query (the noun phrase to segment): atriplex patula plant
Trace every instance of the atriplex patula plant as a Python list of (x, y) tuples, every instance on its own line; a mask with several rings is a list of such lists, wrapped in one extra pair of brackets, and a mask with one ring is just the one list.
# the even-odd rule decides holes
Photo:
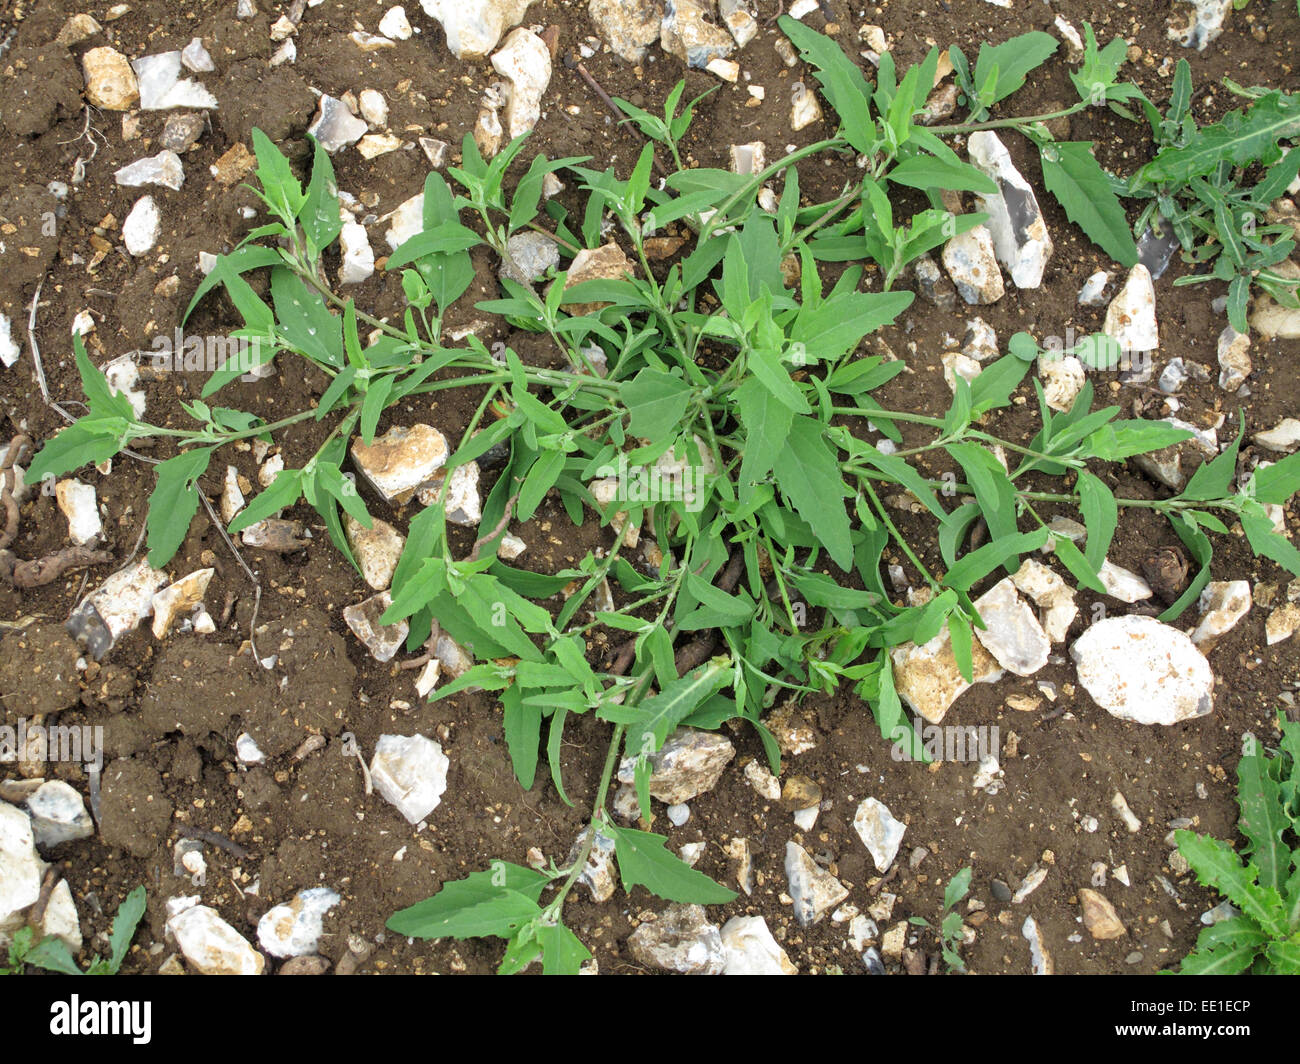
[(1244, 753), (1238, 764), (1239, 827), (1247, 843), (1238, 854), (1228, 843), (1184, 829), (1176, 833), (1177, 848), (1203, 885), (1216, 889), (1238, 910), (1201, 931), (1194, 951), (1181, 962), (1180, 974), (1300, 974), (1300, 724), (1279, 716), (1281, 742), (1273, 757), (1265, 757), (1255, 736), (1247, 735)]
[[(680, 167), (656, 184), (652, 143), (625, 178), (574, 159), (534, 158), (510, 194), (503, 185), (522, 138), (487, 162), (467, 137), (453, 188), (435, 171), (424, 184), (423, 229), (389, 257), (409, 304), (396, 324), (368, 314), (332, 290), (321, 261), (341, 231), (330, 158), (318, 148), (305, 189), (272, 143), (255, 133), (259, 186), (271, 219), (216, 265), (193, 301), (222, 286), (245, 321), (238, 333), (265, 360), (279, 350), (304, 357), (331, 379), (316, 406), (266, 425), (240, 412), (192, 401), (193, 430), (144, 425), (77, 347), (90, 413), (45, 446), (28, 475), (35, 479), (108, 457), (140, 436), (173, 437), (178, 453), (160, 464), (148, 522), (151, 562), (162, 566), (179, 546), (197, 509), (197, 482), (219, 447), (311, 418), (334, 420), (325, 442), (301, 469), (286, 469), (230, 526), (235, 532), (303, 499), (318, 511), (344, 555), (340, 508), (368, 525), (366, 506), (341, 469), (351, 438), (371, 440), (386, 410), (444, 389), (472, 388), (478, 405), (447, 463), (449, 471), (502, 448), (509, 454), (486, 497), (475, 549), (457, 559), (446, 531), (445, 496), (411, 516), (386, 620), (410, 619), (409, 649), (424, 644), (435, 623), (478, 662), (434, 697), (474, 687), (496, 694), (518, 782), (532, 788), (543, 747), (556, 789), (567, 802), (558, 756), (569, 716), (592, 713), (613, 726), (603, 773), (591, 800), (591, 826), (571, 863), (541, 871), (501, 862), (392, 917), (391, 928), (414, 937), (500, 937), (508, 941), (502, 971), (518, 971), (539, 957), (546, 971), (574, 971), (589, 954), (560, 919), (597, 839), (612, 842), (622, 881), (683, 902), (725, 902), (733, 895), (666, 851), (663, 836), (618, 826), (605, 810), (620, 755), (630, 759), (642, 811), (648, 815), (651, 758), (679, 725), (710, 729), (738, 716), (754, 727), (775, 770), (780, 754), (761, 717), (774, 700), (848, 683), (872, 708), (885, 737), (903, 720), (887, 650), (948, 631), (962, 670), (970, 676), (975, 584), (1048, 543), (1080, 585), (1093, 589), (1124, 507), (1161, 512), (1201, 564), (1196, 580), (1165, 616), (1177, 617), (1209, 580), (1210, 532), (1239, 520), (1253, 548), (1300, 573), (1300, 552), (1274, 531), (1265, 509), (1300, 489), (1300, 455), (1237, 476), (1238, 438), (1172, 498), (1115, 498), (1096, 467), (1177, 443), (1187, 435), (1168, 423), (1123, 419), (1115, 406), (1095, 410), (1089, 385), (1066, 414), (1050, 411), (1035, 380), (1043, 426), (1026, 446), (985, 430), (986, 414), (1011, 403), (1040, 349), (1023, 333), (971, 383), (959, 378), (944, 417), (883, 408), (870, 394), (904, 369), (903, 362), (857, 356), (862, 339), (907, 309), (913, 294), (892, 289), (907, 264), (984, 217), (942, 210), (936, 188), (991, 194), (997, 189), (943, 140), (981, 127), (1019, 130), (1043, 145), (1050, 187), (1094, 239), (1123, 262), (1134, 257), (1121, 205), (1086, 144), (1052, 146), (1038, 117), (986, 118), (1056, 46), (1041, 33), (981, 51), (974, 68), (952, 53), (973, 112), (966, 124), (928, 128), (915, 121), (933, 82), (938, 50), (899, 78), (886, 54), (873, 86), (832, 42), (787, 19), (781, 25), (813, 64), (842, 125), (838, 135), (798, 150), (753, 175)], [(565, 257), (600, 245), (610, 218), (635, 265), (623, 278), (567, 285), (563, 269), (545, 286), (502, 282), (506, 296), (477, 306), (550, 340), (569, 368), (530, 366), (510, 347), (494, 356), (471, 334), (461, 347), (444, 342), (441, 319), (472, 280), (469, 249), (485, 244), (505, 257), (509, 238), (525, 227), (550, 234)], [(553, 491), (576, 524), (589, 507), (620, 531), (643, 525), (663, 552), (659, 564), (635, 566), (624, 555), (624, 533), (571, 569), (552, 575), (505, 564), (496, 554), (510, 521), (528, 521)], [(620, 463), (630, 470), (692, 470), (691, 489), (650, 498), (627, 491), (601, 506), (586, 485)], [(1123, 48), (1098, 50), (1090, 35), (1074, 111), (1133, 99), (1138, 90), (1115, 81)], [(861, 176), (827, 203), (802, 203), (797, 164), (827, 152), (862, 157)], [(932, 571), (899, 531), (883, 498), (901, 487), (934, 518), (945, 571)], [(913, 608), (892, 603), (881, 578), (882, 554), (891, 543), (913, 563), (932, 596)], [(645, 248), (652, 231), (676, 221), (695, 230), (694, 245), (657, 281)], [(545, 175), (564, 168), (588, 194), (580, 218), (540, 195)], [(1051, 533), (1040, 510), (1078, 507), (1089, 530), (1085, 549)], [(867, 421), (897, 443), (902, 422), (929, 429), (928, 441), (888, 454), (864, 439)], [(958, 504), (950, 508), (912, 458), (947, 456)], [(932, 206), (896, 222), (892, 188), (921, 189)], [(642, 118), (640, 128), (672, 145), (686, 131), (675, 112), (678, 92), (661, 126)], [(599, 661), (587, 639), (603, 626), (623, 642)], [(817, 269), (821, 261), (853, 262), (826, 291)], [(269, 306), (243, 276), (270, 268)], [(247, 366), (215, 372), (204, 389), (205, 400)], [(884, 290), (866, 291), (864, 258), (879, 266)], [(796, 289), (788, 285), (780, 263), (793, 255), (802, 267)], [(757, 203), (766, 182), (782, 186), (774, 211)], [(967, 535), (982, 515), (989, 541), (968, 548)], [(617, 588), (618, 607), (608, 609), (607, 581)]]

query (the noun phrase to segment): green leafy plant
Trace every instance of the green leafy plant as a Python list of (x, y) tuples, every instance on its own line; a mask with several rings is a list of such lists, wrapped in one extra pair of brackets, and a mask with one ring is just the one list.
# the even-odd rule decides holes
[(0, 974), (21, 974), (27, 964), (60, 974), (75, 975), (115, 975), (119, 972), (146, 907), (146, 890), (141, 886), (131, 891), (121, 904), (114, 918), (110, 935), (110, 952), (107, 958), (95, 957), (83, 972), (77, 965), (66, 944), (59, 938), (49, 934), (36, 943), (33, 929), (28, 925), (16, 931), (9, 945), (7, 965), (0, 968)]
[[(945, 887), (941, 921), (936, 933), (940, 940), (942, 956), (950, 971), (965, 972), (965, 964), (960, 955), (959, 948), (963, 941), (963, 921), (961, 913), (956, 908), (969, 892), (972, 873), (971, 867), (964, 867), (954, 874)], [(932, 925), (924, 918), (915, 916), (910, 918), (911, 924), (932, 929)]]
[[(1276, 269), (1296, 248), (1290, 225), (1257, 224), (1300, 172), (1300, 151), (1283, 154), (1280, 141), (1300, 135), (1300, 97), (1278, 91), (1244, 90), (1228, 81), (1228, 88), (1249, 100), (1247, 108), (1230, 112), (1219, 121), (1199, 127), (1190, 112), (1193, 92), (1190, 64), (1180, 59), (1175, 72), (1169, 106), (1163, 116), (1144, 96), (1140, 101), (1160, 151), (1131, 177), (1125, 195), (1148, 201), (1134, 225), (1139, 233), (1158, 218), (1169, 225), (1183, 248), (1184, 261), (1202, 268), (1198, 273), (1177, 279), (1175, 285), (1195, 284), (1213, 280), (1228, 283), (1227, 311), (1231, 327), (1243, 334), (1248, 331), (1247, 308), (1253, 285), (1287, 306), (1298, 307), (1297, 281)], [(1247, 182), (1248, 175), (1258, 172), (1257, 179)]]
[[(935, 187), (993, 194), (994, 184), (944, 142), (981, 128), (1012, 128), (1051, 148), (1041, 123), (1054, 117), (986, 118), (1055, 48), (1035, 34), (954, 62), (972, 102), (972, 121), (947, 127), (918, 124), (939, 60), (938, 48), (900, 75), (885, 55), (873, 86), (834, 42), (787, 18), (781, 25), (809, 61), (840, 121), (836, 135), (796, 150), (754, 174), (680, 167), (656, 183), (651, 143), (625, 176), (578, 159), (533, 158), (508, 185), (507, 174), (527, 143), (520, 137), (488, 161), (467, 136), (458, 164), (424, 182), (422, 228), (386, 260), (407, 301), (400, 318), (380, 319), (333, 290), (323, 264), (341, 230), (330, 157), (317, 146), (305, 186), (268, 138), (255, 131), (258, 192), (269, 216), (201, 282), (189, 309), (221, 289), (239, 314), (258, 363), (281, 353), (305, 359), (328, 380), (315, 406), (268, 423), (207, 401), (248, 366), (214, 371), (184, 428), (143, 423), (76, 346), (89, 412), (46, 444), (27, 474), (32, 481), (110, 457), (137, 438), (169, 439), (177, 451), (160, 463), (147, 526), (151, 564), (163, 566), (179, 547), (198, 508), (198, 483), (219, 448), (311, 419), (330, 424), (325, 440), (299, 468), (287, 468), (230, 524), (231, 533), (305, 501), (350, 561), (341, 514), (369, 525), (366, 503), (341, 469), (353, 440), (371, 441), (382, 423), (448, 389), (469, 389), (475, 410), (450, 448), (441, 489), (410, 517), (384, 623), (407, 620), (409, 652), (446, 636), (475, 662), (431, 696), (482, 689), (500, 705), (504, 736), (519, 785), (532, 789), (542, 763), (562, 800), (571, 804), (559, 758), (570, 719), (589, 714), (609, 725), (609, 746), (583, 838), (570, 861), (541, 870), (499, 861), (391, 918), (394, 931), (424, 938), (498, 937), (506, 941), (502, 970), (576, 971), (589, 954), (563, 922), (563, 907), (597, 845), (611, 851), (623, 884), (680, 902), (723, 903), (733, 895), (668, 852), (663, 836), (617, 825), (606, 811), (614, 778), (630, 779), (647, 820), (656, 754), (679, 727), (713, 730), (736, 718), (752, 728), (774, 772), (781, 758), (762, 716), (778, 700), (850, 686), (891, 741), (904, 718), (888, 651), (948, 632), (962, 674), (971, 678), (976, 585), (1048, 544), (1081, 585), (1093, 589), (1123, 511), (1138, 507), (1164, 514), (1199, 562), (1198, 582), (1164, 616), (1178, 616), (1209, 578), (1210, 538), (1239, 519), (1253, 548), (1300, 574), (1300, 553), (1271, 527), (1264, 508), (1300, 490), (1300, 455), (1238, 478), (1237, 443), (1198, 470), (1178, 497), (1116, 497), (1099, 474), (1111, 463), (1178, 443), (1188, 435), (1168, 423), (1122, 418), (1118, 405), (1096, 409), (1090, 384), (1065, 414), (1051, 410), (1035, 380), (1042, 429), (1027, 444), (987, 432), (987, 414), (1010, 405), (1041, 350), (1023, 333), (971, 383), (957, 376), (951, 406), (941, 417), (885, 407), (873, 394), (905, 369), (904, 362), (858, 353), (865, 337), (899, 318), (914, 297), (893, 287), (912, 261), (985, 217), (948, 212)], [(548, 348), (546, 359), (444, 336), (443, 319), (472, 282), (471, 249), (486, 247), (505, 259), (520, 232), (544, 233), (558, 247), (560, 266), (527, 284), (503, 279), (501, 297), (475, 304)], [(530, 520), (553, 498), (576, 525), (595, 514), (611, 543), (558, 572), (535, 571), (497, 556), (510, 522)], [(456, 471), (499, 454), (472, 547), (448, 528), (447, 493)], [(1122, 107), (1136, 91), (1115, 81), (1120, 52), (1089, 37), (1074, 114), (1099, 102)], [(797, 165), (832, 152), (861, 157), (863, 166), (841, 192), (824, 202), (803, 202)], [(676, 152), (693, 112), (676, 88), (663, 117), (630, 111), (643, 130)], [(894, 520), (899, 495), (931, 520), (944, 569), (928, 565)], [(929, 601), (896, 604), (881, 579), (885, 550), (898, 550), (918, 573)], [(621, 276), (569, 283), (573, 258), (612, 240), (628, 259)], [(695, 234), (676, 262), (654, 269), (646, 248), (651, 234), (677, 222)], [(1079, 149), (1059, 145), (1070, 187), (1063, 202), (1094, 192)], [(541, 195), (546, 175), (564, 170), (586, 201), (578, 211)], [(1083, 549), (1047, 528), (1058, 510), (1081, 513), (1089, 535)], [(923, 193), (930, 205), (906, 215), (899, 190)], [(245, 278), (269, 270), (269, 304)], [(656, 548), (636, 564), (629, 556), (639, 534)], [(865, 437), (868, 422), (896, 446), (883, 451)], [(848, 264), (830, 284), (818, 272), (825, 262)], [(781, 186), (774, 207), (758, 195), (766, 184)], [(923, 434), (902, 449), (902, 424)]]
[(1238, 765), (1239, 828), (1247, 843), (1239, 852), (1223, 841), (1183, 829), (1175, 833), (1178, 849), (1202, 884), (1219, 892), (1239, 910), (1235, 914), (1200, 931), (1195, 950), (1181, 962), (1180, 974), (1222, 975), (1248, 972), (1256, 974), (1300, 974), (1300, 725), (1280, 717), (1281, 743), (1268, 757), (1253, 736), (1247, 736), (1246, 750)]

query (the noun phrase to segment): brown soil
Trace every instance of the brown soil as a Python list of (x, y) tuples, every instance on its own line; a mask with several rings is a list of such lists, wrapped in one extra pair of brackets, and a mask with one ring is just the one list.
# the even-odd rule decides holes
[[(498, 857), (522, 863), (532, 845), (561, 861), (582, 824), (606, 749), (607, 728), (589, 719), (570, 725), (562, 757), (571, 809), (545, 780), (525, 794), (512, 777), (497, 704), (480, 694), (420, 704), (409, 673), (375, 663), (345, 629), (340, 610), (370, 593), (332, 547), (311, 509), (296, 508), (315, 536), (308, 550), (289, 556), (245, 550), (264, 587), (256, 636), (259, 654), (279, 656), (269, 672), (238, 652), (251, 631), (253, 589), (201, 511), (169, 570), (177, 574), (214, 564), (209, 609), (235, 599), (232, 622), (211, 636), (176, 635), (161, 644), (141, 629), (70, 686), (65, 667), (75, 653), (61, 627), (85, 585), (81, 572), (21, 594), (0, 583), (0, 620), (40, 622), (4, 638), (0, 674), (7, 719), (44, 711), (63, 724), (103, 724), (108, 742), (100, 835), (56, 855), (77, 899), (91, 952), (120, 900), (138, 883), (149, 888), (149, 914), (126, 969), (152, 972), (164, 960), (164, 900), (194, 891), (251, 939), (258, 915), (300, 888), (327, 882), (344, 896), (329, 918), (321, 951), (338, 960), (353, 933), (379, 944), (366, 969), (377, 972), (490, 972), (499, 960), (498, 943), (409, 943), (383, 933), (387, 916)], [(840, 923), (800, 929), (782, 902), (784, 844), (793, 837), (834, 869), (864, 912), (885, 891), (898, 895), (891, 922), (914, 915), (936, 920), (944, 883), (966, 864), (988, 913), (965, 957), (975, 972), (1028, 972), (1030, 954), (1019, 927), (1034, 914), (1062, 972), (1152, 972), (1175, 962), (1189, 950), (1212, 896), (1169, 866), (1168, 821), (1184, 816), (1224, 838), (1233, 836), (1235, 764), (1243, 730), (1270, 736), (1279, 695), (1300, 685), (1295, 645), (1264, 646), (1264, 610), (1254, 609), (1211, 655), (1219, 681), (1214, 715), (1170, 729), (1122, 724), (1073, 687), (1073, 668), (1060, 659), (1033, 679), (1055, 682), (1061, 697), (1027, 714), (1006, 707), (1009, 693), (1036, 694), (1033, 680), (975, 687), (944, 723), (997, 725), (1019, 752), (1004, 753), (1005, 787), (994, 797), (972, 790), (973, 765), (895, 762), (865, 705), (852, 696), (809, 698), (818, 744), (786, 765), (821, 784), (829, 804), (808, 838), (744, 782), (739, 765), (762, 754), (751, 732), (735, 733), (739, 757), (680, 829), (655, 820), (674, 846), (706, 841), (700, 870), (728, 880), (727, 841), (750, 839), (759, 879), (753, 895), (710, 911), (718, 923), (735, 914), (762, 914), (802, 971), (863, 971)], [(68, 339), (73, 316), (89, 309), (98, 326), (88, 343), (98, 363), (171, 334), (198, 283), (197, 253), (228, 251), (252, 225), (239, 211), (257, 202), (248, 189), (218, 185), (207, 168), (259, 126), (299, 160), (318, 91), (383, 90), (393, 126), (458, 143), (477, 115), (476, 93), (494, 77), (489, 64), (451, 61), (439, 28), (410, 2), (406, 12), (422, 33), (386, 52), (364, 54), (348, 38), (356, 18), (372, 30), (388, 2), (332, 0), (307, 12), (294, 66), (270, 70), (268, 28), (282, 5), (267, 3), (252, 21), (235, 21), (229, 0), (141, 1), (97, 39), (69, 50), (51, 43), (75, 2), (51, 0), (28, 8), (0, 65), (0, 217), (4, 223), (0, 307), (25, 341), (28, 307), (41, 283), (36, 330), (52, 395), (70, 402), (80, 395)], [(1129, 40), (1142, 56), (1123, 70), (1160, 103), (1168, 96), (1167, 55), (1192, 61), (1200, 119), (1235, 106), (1220, 78), (1296, 90), (1297, 11), (1289, 3), (1253, 3), (1203, 55), (1166, 41), (1167, 2), (1016, 4), (1008, 11), (979, 0), (886, 3), (864, 11), (830, 0), (842, 45), (857, 55), (856, 26), (874, 21), (893, 38), (900, 70), (935, 43), (965, 48), (1051, 25), (1055, 13)], [(153, 190), (165, 223), (157, 251), (137, 262), (116, 245), (121, 222), (139, 192), (114, 185), (115, 169), (155, 150), (166, 113), (83, 112), (79, 60), (86, 47), (109, 42), (131, 57), (180, 47), (202, 35), (218, 67), (203, 79), (222, 101), (186, 162), (182, 191)], [(723, 85), (703, 102), (685, 145), (690, 162), (724, 167), (729, 143), (762, 139), (772, 156), (827, 135), (822, 125), (792, 135), (788, 126), (789, 85), (806, 73), (780, 64), (769, 24), (737, 59), (768, 101), (751, 109), (744, 85)], [(1074, 295), (1090, 272), (1111, 265), (1045, 196), (1042, 201), (1057, 248), (1043, 286), (978, 310), (1003, 339), (1021, 328), (1043, 335), (1099, 329), (1105, 308), (1079, 308)], [(377, 795), (367, 796), (353, 744), (369, 752), (382, 732), (435, 736), (451, 758), (448, 793), (420, 832)], [(579, 78), (558, 64), (529, 154), (584, 155), (626, 174), (641, 147), (637, 134), (614, 123)], [(919, 300), (882, 338), (910, 364), (880, 398), (934, 415), (949, 405), (939, 359), (945, 334), (963, 335), (966, 321)], [(1175, 355), (1211, 367), (1220, 323), (1208, 308), (1219, 287), (1174, 288), (1179, 263), (1156, 284), (1166, 360)], [(600, 906), (575, 896), (566, 918), (608, 973), (640, 971), (625, 944), (641, 913), (663, 905), (640, 889)], [(350, 150), (334, 157), (340, 184), (382, 215), (421, 189), (427, 166), (420, 152), (393, 152), (369, 163)], [(137, 541), (153, 474), (144, 465), (118, 457), (109, 476), (82, 470), (111, 516), (107, 545), (124, 561)], [(1300, 345), (1255, 340), (1247, 427), (1270, 426), (1300, 405), (1293, 365)], [(558, 571), (610, 539), (589, 521), (579, 530), (550, 502), (519, 532), (538, 571)], [(308, 406), (325, 382), (282, 356), (274, 380), (228, 386), (221, 401), (271, 420)], [(656, 48), (642, 69), (598, 53), (586, 65), (609, 92), (655, 109), (684, 70)], [(858, 801), (871, 794), (909, 823), (897, 874), (882, 885), (850, 824)], [(62, 425), (41, 400), (29, 353), (0, 376), (4, 438), (22, 427), (40, 441)], [(1130, 934), (1101, 944), (1083, 932), (1076, 896), (1096, 861), (1127, 866), (1131, 887), (1105, 886)], [(1095, 140), (1101, 163), (1129, 171), (1148, 150), (1139, 130), (1100, 110), (1072, 120), (1070, 137)], [(31, 559), (65, 546), (66, 526), (52, 499), (38, 494), (24, 507), (15, 553)], [(1176, 539), (1160, 518), (1126, 513), (1111, 557), (1130, 569)], [(207, 847), (208, 882), (200, 889), (173, 875), (172, 846), (185, 826), (226, 835), (235, 848)], [(1065, 63), (1054, 59), (1007, 105), (1004, 113), (1047, 112), (1073, 96)], [(1252, 558), (1239, 536), (1216, 543), (1214, 577), (1284, 585), (1283, 571)], [(182, 425), (181, 399), (198, 396), (202, 375), (179, 373), (146, 384), (152, 421)], [(389, 414), (461, 430), (480, 395), (437, 394)], [(592, 33), (583, 3), (536, 3), (529, 18), (557, 25), (565, 51)], [(806, 195), (821, 201), (838, 194), (854, 164), (829, 157), (800, 169)], [(1180, 396), (1188, 421), (1236, 409), (1212, 381), (1190, 380)], [(291, 469), (311, 456), (327, 429), (308, 421), (277, 440)], [(401, 290), (380, 272), (352, 294), (380, 314), (400, 314)], [(992, 880), (1015, 887), (1036, 861), (1051, 865), (1045, 883), (1020, 906), (995, 900)], [(232, 306), (214, 297), (199, 309), (188, 330), (220, 334), (239, 324)], [(1037, 428), (1032, 402), (999, 414), (992, 430), (1025, 441)], [(483, 257), (475, 286), (452, 315), (452, 326), (475, 318), (472, 303), (495, 291), (494, 264)], [(270, 759), (266, 768), (236, 769), (234, 739), (248, 730)], [(905, 516), (902, 524), (928, 564), (942, 564), (929, 525)], [(93, 151), (84, 180), (60, 203), (46, 189)], [(1023, 139), (1006, 137), (1014, 159), (1037, 189), (1042, 179)], [(1153, 492), (1137, 470), (1115, 467), (1106, 479), (1127, 491)], [(1110, 809), (1118, 789), (1144, 824), (1131, 835)], [(1161, 405), (1148, 391), (1111, 384), (1115, 403)], [(292, 753), (310, 733), (326, 735), (326, 745), (299, 762)], [(255, 482), (252, 455), (229, 448), (226, 461)], [(688, 97), (718, 85), (711, 74), (688, 72)], [(1084, 593), (1079, 628), (1102, 604)], [(116, 246), (91, 267), (100, 235)], [(221, 487), (214, 472), (201, 485), (214, 499)], [(58, 766), (84, 792), (80, 769)], [(907, 856), (919, 845), (929, 852), (914, 868)], [(561, 201), (579, 208), (572, 180)]]

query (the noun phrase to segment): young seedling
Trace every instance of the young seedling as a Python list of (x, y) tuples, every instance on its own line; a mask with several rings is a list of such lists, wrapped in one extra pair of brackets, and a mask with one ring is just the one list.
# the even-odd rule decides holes
[[(941, 921), (936, 933), (940, 941), (942, 956), (950, 972), (964, 973), (966, 969), (958, 950), (963, 941), (963, 921), (961, 913), (956, 908), (969, 892), (972, 871), (971, 867), (964, 867), (952, 877), (945, 888)], [(912, 924), (935, 930), (925, 918), (915, 916), (909, 919)]]
[(0, 968), (0, 974), (22, 974), (26, 964), (65, 975), (116, 975), (120, 970), (146, 906), (146, 890), (141, 886), (131, 891), (120, 905), (113, 921), (110, 937), (110, 952), (108, 958), (94, 957), (84, 972), (78, 967), (66, 944), (51, 934), (33, 944), (35, 933), (29, 925), (16, 931), (8, 949), (8, 965)]

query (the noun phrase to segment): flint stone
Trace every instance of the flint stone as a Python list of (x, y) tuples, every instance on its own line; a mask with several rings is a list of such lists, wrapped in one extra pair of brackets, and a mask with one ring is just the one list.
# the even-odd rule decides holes
[(684, 61), (691, 68), (704, 69), (711, 60), (727, 57), (734, 48), (734, 41), (728, 32), (716, 26), (706, 18), (707, 9), (701, 0), (666, 0), (661, 28), (661, 45), (665, 51)]
[(63, 780), (48, 780), (26, 799), (36, 846), (46, 849), (70, 841), (75, 841), (93, 836), (95, 828), (80, 794)]
[[(908, 641), (890, 651), (896, 690), (899, 696), (911, 709), (930, 723), (940, 723), (955, 700), (972, 686), (961, 674), (951, 644), (949, 633), (946, 628), (921, 647)], [(995, 682), (1004, 672), (979, 641), (972, 641), (971, 653), (974, 683)]]
[[(666, 741), (659, 751), (649, 756), (652, 772), (649, 788), (651, 796), (669, 805), (685, 803), (714, 787), (726, 766), (735, 755), (734, 746), (729, 740), (718, 734), (679, 727)], [(634, 784), (636, 758), (626, 758), (621, 763), (617, 777), (621, 783)]]
[(860, 803), (856, 811), (853, 826), (858, 835), (871, 854), (877, 871), (883, 874), (888, 871), (896, 857), (907, 827), (894, 817), (886, 805), (874, 798), (867, 798)]
[(722, 974), (726, 961), (726, 954), (718, 927), (709, 922), (704, 908), (699, 905), (670, 905), (656, 920), (644, 922), (629, 936), (628, 945), (634, 957), (645, 966), (686, 974), (713, 975)]
[(257, 926), (258, 941), (265, 950), (277, 959), (317, 954), (322, 928), (323, 917), (342, 900), (337, 892), (327, 887), (313, 887), (302, 890), (288, 903), (275, 906), (262, 915)]
[(1159, 348), (1159, 338), (1155, 307), (1155, 296), (1151, 274), (1145, 265), (1137, 263), (1130, 271), (1124, 285), (1111, 302), (1108, 308), (1103, 331), (1118, 343), (1125, 352), (1144, 352)]
[(773, 937), (764, 918), (760, 916), (741, 916), (730, 919), (721, 929), (721, 940), (725, 953), (723, 975), (798, 975), (798, 969)]
[(792, 841), (787, 843), (785, 858), (785, 870), (789, 886), (789, 892), (794, 904), (794, 915), (801, 926), (807, 927), (817, 923), (829, 912), (848, 897), (849, 892), (833, 875), (819, 867), (801, 846)]
[(987, 305), (997, 302), (1006, 291), (989, 230), (984, 225), (977, 225), (968, 231), (952, 237), (945, 245), (942, 255), (943, 263), (959, 294), (969, 304)]
[(1214, 677), (1207, 660), (1187, 635), (1150, 617), (1132, 615), (1103, 619), (1093, 625), (1070, 647), (1081, 684), (1099, 705), (1115, 717), (1136, 723), (1170, 725), (1212, 713)]
[(418, 734), (413, 736), (381, 735), (376, 746), (370, 769), (375, 790), (396, 807), (412, 825), (425, 819), (439, 805), (447, 784), (446, 775), (450, 761), (443, 753), (440, 744)]
[(991, 196), (976, 195), (977, 208), (989, 214), (987, 225), (998, 259), (1007, 270), (1016, 286), (1023, 289), (1040, 287), (1047, 263), (1053, 253), (1053, 245), (1033, 190), (1015, 166), (999, 137), (991, 131), (977, 131), (969, 137), (968, 150), (972, 163), (999, 186), (999, 194)]
[(265, 967), (265, 957), (257, 951), (228, 923), (214, 910), (206, 906), (192, 905), (167, 919), (166, 928), (187, 960), (202, 975), (261, 975)]
[(387, 590), (360, 602), (343, 608), (343, 616), (346, 624), (378, 662), (385, 663), (391, 660), (402, 648), (409, 632), (409, 624), (405, 619), (389, 625), (380, 624), (380, 619), (392, 604), (391, 596)]
[(423, 11), (441, 24), (446, 36), (448, 48), (457, 59), (474, 60), (487, 57), (496, 46), (505, 30), (519, 25), (532, 0), (420, 0)]

